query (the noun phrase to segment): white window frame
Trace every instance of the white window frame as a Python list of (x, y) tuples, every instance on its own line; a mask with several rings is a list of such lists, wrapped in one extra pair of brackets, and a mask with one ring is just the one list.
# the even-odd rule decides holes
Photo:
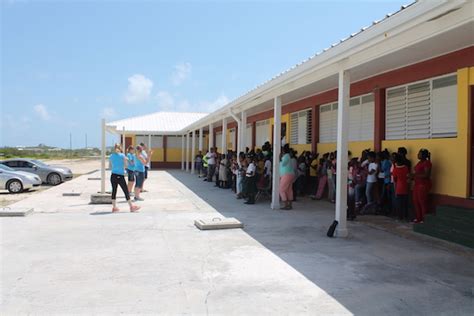
[[(310, 128), (309, 130), (307, 125), (312, 124), (311, 118), (312, 112), (312, 108), (306, 108), (306, 109), (291, 113), (290, 116), (290, 144), (293, 145), (311, 144), (312, 140)], [(302, 118), (305, 118), (304, 122)], [(304, 125), (300, 124), (304, 123)]]
[[(386, 107), (388, 104), (388, 92), (397, 89), (405, 89), (405, 125), (404, 132), (404, 136), (402, 138), (396, 137), (387, 137), (388, 133), (389, 119), (386, 109), (385, 122), (385, 135), (387, 140), (395, 140), (418, 139), (426, 139), (449, 138), (456, 138), (458, 133), (457, 128), (457, 121), (458, 117), (457, 108), (457, 92), (456, 95), (456, 101), (454, 105), (454, 108), (456, 112), (456, 116), (454, 130), (451, 132), (444, 133), (443, 135), (437, 135), (433, 133), (433, 81), (444, 78), (451, 77), (456, 77), (456, 90), (458, 85), (456, 73), (450, 73), (426, 79), (420, 80), (408, 83), (401, 85), (391, 87), (386, 89), (386, 97), (385, 95)], [(430, 110), (429, 121), (429, 138), (417, 138), (409, 137), (408, 132), (408, 87), (414, 85), (429, 82), (429, 103)]]

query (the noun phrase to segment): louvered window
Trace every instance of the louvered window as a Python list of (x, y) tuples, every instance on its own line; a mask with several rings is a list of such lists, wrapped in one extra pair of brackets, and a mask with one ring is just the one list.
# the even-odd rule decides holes
[(229, 130), (229, 141), (227, 146), (229, 150), (230, 149), (235, 150), (235, 140), (236, 132), (235, 128), (233, 128)]
[(453, 137), (457, 136), (457, 104), (456, 75), (450, 75), (411, 84), (404, 86), (392, 88), (387, 90), (386, 101), (386, 139), (423, 139), (441, 137)]
[(246, 138), (245, 147), (251, 148), (252, 146), (252, 125), (250, 122), (246, 127)]
[(312, 131), (311, 122), (311, 109), (307, 110), (296, 112), (291, 114), (290, 119), (290, 144), (311, 144), (311, 129)]
[(457, 76), (453, 76), (445, 77), (433, 80), (432, 87), (432, 137), (457, 137)]
[(222, 144), (222, 132), (216, 132), (215, 137), (215, 147), (221, 148)]
[(374, 136), (374, 98), (372, 94), (365, 95), (351, 98), (349, 105), (349, 141), (363, 141), (372, 140)]
[(336, 142), (337, 132), (337, 103), (330, 103), (332, 104), (327, 104), (319, 106), (320, 116), (320, 122), (319, 126), (320, 132), (320, 143), (327, 143)]
[(260, 147), (266, 143), (264, 142), (270, 141), (270, 121), (268, 120), (262, 120), (264, 121), (260, 121), (256, 122), (256, 147)]

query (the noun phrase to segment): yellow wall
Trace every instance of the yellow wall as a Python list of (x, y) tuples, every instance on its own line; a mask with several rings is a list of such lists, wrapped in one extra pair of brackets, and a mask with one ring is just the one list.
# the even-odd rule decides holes
[[(358, 141), (356, 142), (349, 142), (348, 146), (348, 150), (352, 152), (352, 157), (360, 157), (361, 154), (363, 150), (368, 149), (374, 150), (373, 141)], [(336, 143), (318, 143), (317, 146), (317, 151), (320, 155), (321, 158), (324, 153), (333, 152), (336, 150)]]
[(424, 148), (428, 149), (431, 153), (431, 159), (433, 164), (432, 175), (433, 186), (432, 193), (435, 193), (463, 198), (468, 197), (469, 169), (469, 114), (469, 85), (474, 83), (474, 67), (458, 70), (458, 116), (458, 136), (453, 138), (408, 140), (382, 141), (382, 148), (387, 148), (391, 151), (396, 151), (398, 147), (406, 147), (409, 153), (409, 158), (414, 165), (418, 161), (417, 156), (419, 149)]
[(167, 151), (167, 162), (181, 162), (181, 148), (168, 148)]
[(310, 151), (311, 153), (312, 145), (310, 144), (297, 144), (291, 145), (290, 143), (290, 147), (297, 151), (298, 156), (302, 154), (304, 150), (305, 151)]

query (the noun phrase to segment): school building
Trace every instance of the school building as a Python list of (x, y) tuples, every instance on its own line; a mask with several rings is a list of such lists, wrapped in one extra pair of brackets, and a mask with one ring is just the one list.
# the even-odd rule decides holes
[[(474, 57), (474, 2), (470, 0), (419, 0), (337, 42), (330, 47), (262, 84), (221, 108), (210, 114), (180, 113), (168, 114), (170, 121), (187, 117), (190, 121), (179, 130), (163, 130), (161, 123), (144, 129), (129, 128), (129, 122), (141, 118), (132, 118), (107, 124), (109, 131), (125, 135), (125, 144), (150, 143), (155, 150), (152, 167), (180, 167), (193, 172), (192, 159), (199, 149), (205, 152), (211, 146), (216, 145), (221, 153), (229, 149), (243, 151), (246, 147), (253, 148), (259, 147), (267, 140), (275, 146), (275, 157), (278, 157), (282, 139), (300, 152), (307, 150), (323, 153), (336, 150), (340, 153), (350, 150), (353, 157), (359, 157), (363, 149), (396, 151), (398, 147), (407, 147), (412, 163), (416, 163), (419, 148), (426, 148), (432, 153), (433, 205), (448, 204), (474, 209)], [(339, 235), (345, 235), (345, 216), (347, 171), (338, 172), (337, 185), (336, 217), (339, 221)], [(278, 205), (278, 172), (279, 160), (274, 158), (274, 170), (272, 207)], [(347, 165), (347, 155), (338, 155), (338, 166)]]

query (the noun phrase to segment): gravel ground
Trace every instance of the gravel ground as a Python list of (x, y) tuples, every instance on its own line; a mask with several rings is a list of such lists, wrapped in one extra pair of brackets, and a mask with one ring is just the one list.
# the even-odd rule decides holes
[[(73, 159), (51, 160), (42, 160), (46, 163), (52, 165), (59, 165), (67, 167), (71, 169), (75, 177), (91, 172), (100, 168), (100, 159), (82, 158), (84, 159)], [(20, 201), (33, 195), (51, 188), (51, 185), (41, 185), (41, 186), (32, 190), (24, 192), (20, 194), (11, 194), (6, 190), (0, 190), (0, 207), (4, 207), (16, 202)]]

